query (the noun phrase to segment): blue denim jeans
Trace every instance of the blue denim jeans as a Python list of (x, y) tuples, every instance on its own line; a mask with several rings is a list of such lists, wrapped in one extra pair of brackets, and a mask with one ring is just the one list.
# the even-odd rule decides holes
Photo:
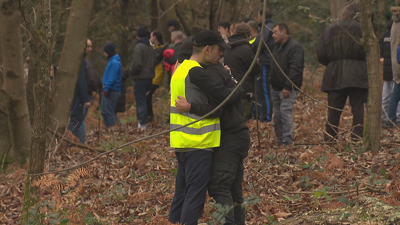
[(101, 112), (103, 119), (105, 125), (109, 128), (115, 126), (117, 119), (116, 114), (116, 110), (117, 102), (121, 94), (119, 91), (111, 90), (110, 90), (107, 97), (104, 96), (104, 92), (102, 95), (101, 102)]
[(137, 118), (138, 120), (141, 125), (145, 125), (147, 122), (147, 99), (146, 95), (151, 85), (152, 81), (151, 79), (147, 80), (135, 80), (134, 83), (134, 90), (136, 105)]
[[(77, 132), (77, 136), (80, 140), (81, 143), (85, 143), (86, 132), (86, 128), (85, 119), (89, 110), (89, 108), (84, 107), (84, 119), (81, 124)], [(93, 96), (89, 95), (90, 102), (92, 105), (93, 100)]]
[[(81, 102), (81, 97), (80, 99), (79, 95), (75, 95), (73, 100), (70, 112), (70, 121), (67, 128), (68, 130), (72, 131), (73, 134), (79, 138), (82, 143), (83, 143), (81, 137), (79, 137), (79, 132), (78, 132), (84, 120), (85, 116), (85, 111), (84, 103)], [(84, 142), (84, 137), (83, 140)]]
[(393, 126), (393, 123), (396, 123), (396, 117), (397, 107), (400, 100), (400, 85), (396, 83), (394, 84), (394, 88), (391, 96), (390, 99), (388, 111), (388, 118), (389, 116), (388, 126)]

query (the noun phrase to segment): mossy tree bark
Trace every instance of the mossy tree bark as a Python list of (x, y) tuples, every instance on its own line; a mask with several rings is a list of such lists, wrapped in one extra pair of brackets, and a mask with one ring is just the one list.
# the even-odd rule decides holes
[(79, 0), (72, 0), (71, 10), (69, 14), (67, 28), (59, 65), (53, 86), (53, 88), (50, 99), (49, 108), (49, 112), (53, 122), (55, 120), (54, 127), (57, 127), (57, 131), (61, 133), (65, 132), (67, 125), (76, 85), (78, 79), (79, 71), (83, 58), (86, 45), (88, 27), (94, 0), (87, 0), (83, 1)]
[[(9, 163), (11, 162), (5, 159), (10, 158), (9, 154), (9, 150), (11, 149), (11, 141), (9, 135), (8, 122), (6, 110), (5, 99), (3, 94), (4, 93), (0, 91), (0, 161), (2, 165), (3, 163), (3, 158), (4, 160), (4, 167)], [(1, 88), (3, 84), (2, 71), (1, 48), (1, 44), (0, 47), (0, 86)], [(4, 168), (0, 168), (0, 173), (3, 169)]]
[(26, 162), (29, 156), (29, 151), (31, 143), (31, 128), (29, 118), (29, 113), (26, 100), (25, 83), (23, 65), (23, 55), (21, 33), (20, 22), (21, 24), (21, 15), (13, 1), (0, 0), (0, 39), (2, 51), (2, 60), (3, 64), (2, 73), (2, 84), (1, 89), (5, 102), (5, 113), (7, 117), (9, 132), (9, 136), (11, 143), (11, 148), (10, 153), (14, 161), (23, 166)]
[(361, 26), (363, 37), (362, 42), (367, 58), (369, 88), (368, 91), (367, 116), (367, 120), (364, 131), (364, 145), (367, 150), (376, 152), (380, 150), (381, 119), (382, 95), (382, 83), (380, 63), (379, 58), (380, 54), (378, 40), (375, 34), (371, 19), (372, 15), (372, 0), (360, 0), (360, 10)]
[[(34, 116), (33, 123), (32, 142), (30, 150), (30, 160), (28, 175), (26, 181), (22, 214), (22, 224), (27, 224), (28, 220), (28, 210), (39, 201), (40, 191), (37, 187), (31, 187), (29, 183), (37, 177), (31, 177), (29, 174), (43, 172), (46, 152), (46, 123), (43, 121), (47, 121), (48, 117), (48, 106), (50, 90), (50, 82), (49, 78), (52, 61), (51, 57), (52, 47), (51, 16), (51, 7), (50, 0), (39, 0), (37, 3), (37, 18), (34, 25), (27, 20), (25, 20), (33, 40), (32, 40), (34, 47), (37, 51), (36, 56), (37, 63), (36, 80), (34, 84), (34, 94), (35, 98), (34, 105)], [(20, 8), (25, 18), (27, 14), (22, 5)]]

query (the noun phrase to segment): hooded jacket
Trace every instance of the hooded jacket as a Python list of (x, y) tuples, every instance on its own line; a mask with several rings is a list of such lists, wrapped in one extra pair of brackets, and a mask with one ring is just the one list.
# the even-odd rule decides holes
[(139, 39), (134, 49), (133, 54), (133, 58), (132, 56), (133, 61), (130, 72), (129, 73), (132, 79), (135, 80), (149, 80), (154, 78), (155, 74), (155, 52), (153, 48), (150, 44), (148, 37), (144, 37)]
[[(238, 35), (234, 35), (229, 38), (229, 44), (231, 47), (231, 49), (226, 49), (224, 53), (224, 63), (230, 67), (233, 76), (239, 83), (243, 77), (246, 73), (250, 66), (255, 56), (255, 55), (248, 40), (244, 37)], [(246, 93), (254, 91), (254, 82), (255, 76), (259, 75), (260, 69), (259, 64), (255, 64), (250, 74), (247, 78), (245, 82), (243, 83), (243, 87)]]
[[(278, 64), (278, 66), (274, 60), (271, 64), (270, 83), (274, 90), (279, 91), (284, 89), (289, 91), (293, 90), (297, 90), (292, 84), (286, 77), (287, 76), (299, 89), (302, 85), (304, 65), (304, 50), (302, 46), (295, 40), (293, 38), (289, 37), (287, 41), (282, 45), (275, 45), (273, 52), (273, 55)], [(281, 69), (285, 72), (286, 76), (282, 73)]]
[(400, 6), (396, 6), (391, 8), (393, 23), (391, 31), (391, 56), (393, 75), (393, 80), (398, 84), (400, 84), (400, 64), (397, 63), (397, 48), (400, 44)]
[[(264, 40), (267, 45), (271, 51), (272, 51), (275, 44), (274, 40), (272, 37), (272, 30), (274, 25), (274, 21), (271, 19), (267, 19), (265, 24), (266, 28), (265, 26)], [(259, 55), (259, 61), (261, 65), (266, 66), (270, 66), (271, 62), (271, 56), (268, 50), (265, 45), (266, 44), (262, 44), (261, 51)], [(254, 53), (256, 52), (261, 39), (260, 40), (261, 31), (261, 27), (258, 31), (258, 34), (255, 40), (252, 45), (252, 46)], [(263, 26), (260, 22), (259, 27)]]
[(325, 29), (317, 45), (316, 53), (320, 63), (326, 66), (323, 78), (321, 90), (325, 92), (344, 89), (345, 88), (361, 88), (368, 89), (368, 80), (366, 56), (364, 49), (360, 42), (362, 35), (360, 24), (358, 21), (352, 20), (346, 20), (337, 23)]
[(113, 90), (117, 91), (121, 91), (122, 68), (120, 61), (121, 60), (118, 54), (116, 54), (110, 58), (106, 68), (103, 75), (103, 90), (105, 91), (109, 91)]

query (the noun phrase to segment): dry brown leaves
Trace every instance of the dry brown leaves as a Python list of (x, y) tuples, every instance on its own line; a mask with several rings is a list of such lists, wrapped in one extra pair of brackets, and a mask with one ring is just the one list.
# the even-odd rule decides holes
[[(331, 209), (343, 207), (337, 195), (331, 195), (332, 202), (321, 196), (315, 208), (313, 194), (308, 194), (328, 187), (327, 192), (349, 191), (357, 187), (362, 188), (366, 182), (378, 188), (383, 186), (388, 194), (366, 193), (375, 196), (392, 205), (399, 205), (400, 196), (399, 163), (400, 148), (396, 142), (399, 138), (399, 132), (395, 130), (383, 130), (382, 141), (385, 145), (380, 153), (364, 153), (359, 146), (346, 143), (350, 136), (351, 120), (341, 120), (339, 142), (335, 145), (318, 145), (323, 139), (327, 109), (313, 101), (300, 94), (296, 101), (294, 121), (294, 142), (301, 144), (311, 143), (315, 145), (295, 145), (284, 148), (277, 146), (272, 124), (259, 123), (260, 143), (258, 139), (256, 121), (248, 121), (251, 137), (251, 143), (248, 158), (244, 160), (245, 172), (243, 185), (244, 197), (255, 195), (262, 200), (255, 205), (247, 206), (246, 220), (248, 224), (268, 224), (269, 219), (279, 220), (312, 210)], [(119, 151), (103, 157), (88, 165), (87, 170), (72, 171), (68, 174), (49, 175), (40, 179), (37, 184), (43, 187), (42, 199), (52, 200), (59, 192), (60, 209), (67, 210), (66, 216), (71, 219), (71, 224), (90, 223), (85, 220), (85, 215), (89, 214), (98, 221), (106, 221), (110, 224), (169, 224), (168, 215), (175, 189), (174, 185), (177, 165), (173, 149), (169, 147), (169, 134), (134, 144)], [(148, 125), (148, 130), (143, 133), (136, 133), (137, 124), (132, 118), (136, 115), (134, 107), (127, 108), (127, 112), (117, 116), (125, 123), (122, 127), (108, 129), (100, 128), (100, 141), (98, 141), (98, 114), (95, 110), (96, 102), (89, 112), (87, 120), (87, 141), (89, 145), (105, 149), (110, 149), (126, 142), (168, 129), (167, 116), (169, 109), (166, 98), (155, 96), (154, 103), (156, 115), (155, 122)], [(11, 166), (5, 174), (0, 175), (0, 224), (15, 224), (20, 218), (26, 174), (25, 170)], [(56, 153), (50, 163), (50, 170), (61, 169), (76, 165), (93, 157), (96, 153), (75, 147), (71, 147)], [(207, 197), (205, 211), (199, 222), (204, 223), (211, 221), (212, 200)], [(326, 102), (326, 95), (312, 89), (311, 95), (322, 102)], [(355, 191), (349, 194), (342, 194), (350, 201), (358, 195)], [(132, 100), (133, 93), (128, 92), (128, 99)], [(390, 184), (378, 184), (386, 179)], [(349, 113), (343, 113), (343, 117), (351, 117)], [(314, 79), (306, 78), (309, 84)], [(296, 191), (300, 194), (289, 194)], [(347, 105), (345, 110), (350, 111)]]

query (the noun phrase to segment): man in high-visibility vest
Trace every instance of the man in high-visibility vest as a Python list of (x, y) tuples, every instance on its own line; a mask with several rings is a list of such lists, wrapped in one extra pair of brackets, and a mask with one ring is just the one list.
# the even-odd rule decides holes
[[(175, 152), (178, 162), (178, 169), (176, 179), (176, 184), (175, 195), (171, 206), (169, 218), (170, 222), (174, 223), (191, 224), (196, 224), (203, 212), (208, 182), (210, 178), (212, 161), (212, 155), (213, 149), (220, 146), (221, 133), (219, 116), (222, 116), (222, 107), (210, 117), (170, 133), (170, 146), (175, 148)], [(175, 128), (194, 121), (212, 110), (232, 92), (233, 88), (226, 88), (223, 83), (218, 80), (204, 69), (208, 65), (217, 63), (222, 54), (222, 48), (228, 49), (230, 48), (216, 32), (205, 30), (198, 33), (193, 39), (193, 53), (189, 60), (184, 60), (174, 74), (171, 80), (171, 111), (170, 118), (171, 128)], [(183, 97), (190, 103), (207, 104), (208, 108), (197, 109), (192, 107), (189, 112), (179, 113), (175, 105), (175, 101)], [(244, 93), (244, 88), (239, 88), (227, 103), (228, 104), (240, 100)], [(209, 99), (203, 90), (212, 90), (213, 95)]]

